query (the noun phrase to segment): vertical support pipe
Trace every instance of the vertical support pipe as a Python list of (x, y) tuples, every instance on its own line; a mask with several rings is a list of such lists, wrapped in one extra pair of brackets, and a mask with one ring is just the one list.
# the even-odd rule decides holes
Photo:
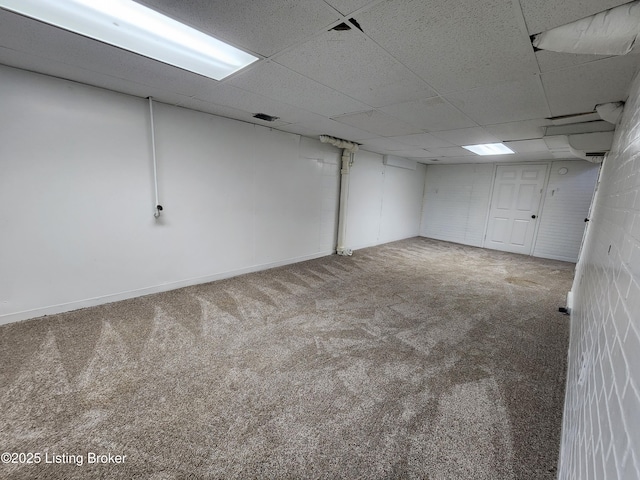
[(151, 130), (151, 143), (152, 149), (153, 169), (154, 179), (155, 201), (155, 208), (154, 217), (158, 219), (163, 208), (159, 202), (157, 168), (156, 150), (155, 133), (154, 121), (153, 108), (153, 101), (152, 96), (148, 97), (149, 103), (150, 122)]
[(345, 246), (347, 229), (347, 212), (349, 189), (349, 177), (350, 169), (353, 159), (353, 153), (351, 153), (345, 148), (342, 153), (341, 164), (340, 200), (339, 203), (339, 221), (338, 226), (337, 255), (351, 256), (353, 251)]
[(323, 143), (328, 143), (342, 149), (341, 164), (340, 198), (339, 205), (338, 234), (336, 252), (340, 255), (348, 256), (352, 255), (352, 250), (346, 246), (347, 222), (349, 187), (349, 178), (350, 168), (354, 160), (354, 155), (358, 148), (358, 144), (344, 140), (325, 135), (321, 135), (319, 140)]

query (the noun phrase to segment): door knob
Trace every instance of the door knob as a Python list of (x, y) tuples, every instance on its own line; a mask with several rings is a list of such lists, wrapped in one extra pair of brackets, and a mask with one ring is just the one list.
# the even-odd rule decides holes
[(534, 219), (538, 217), (534, 214), (535, 215), (531, 215), (531, 218)]

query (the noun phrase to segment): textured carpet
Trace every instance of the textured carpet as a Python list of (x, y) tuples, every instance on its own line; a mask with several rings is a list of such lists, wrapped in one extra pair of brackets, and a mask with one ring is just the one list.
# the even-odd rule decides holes
[[(574, 265), (418, 238), (357, 251), (352, 258), (333, 256), (226, 280), (0, 327), (0, 450), (41, 454), (29, 463), (1, 463), (0, 479), (146, 478), (295, 479), (311, 478), (531, 479), (554, 478), (558, 454), (569, 318), (557, 312), (571, 284)], [(112, 454), (111, 459), (90, 454)], [(111, 463), (89, 463), (97, 458)]]

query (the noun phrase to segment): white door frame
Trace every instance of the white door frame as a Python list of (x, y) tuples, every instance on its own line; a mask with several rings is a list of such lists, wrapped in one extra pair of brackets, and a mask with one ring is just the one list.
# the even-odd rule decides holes
[(551, 171), (551, 161), (546, 162), (524, 163), (496, 163), (494, 167), (493, 181), (491, 186), (489, 204), (486, 219), (482, 245), (483, 248), (487, 248), (487, 236), (489, 227), (489, 223), (491, 220), (491, 214), (494, 198), (495, 186), (497, 179), (498, 167), (503, 166), (509, 166), (513, 167), (524, 166), (545, 166), (545, 171), (541, 195), (538, 207), (537, 219), (534, 229), (531, 246), (527, 255), (531, 256), (535, 248), (540, 224), (539, 220), (543, 212), (545, 198)]

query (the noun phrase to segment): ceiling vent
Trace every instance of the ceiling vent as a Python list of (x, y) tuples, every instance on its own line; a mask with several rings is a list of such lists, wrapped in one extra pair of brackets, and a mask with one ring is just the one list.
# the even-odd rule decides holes
[(263, 113), (257, 113), (252, 116), (255, 118), (269, 122), (272, 122), (280, 118), (280, 117), (275, 116), (271, 116)]

